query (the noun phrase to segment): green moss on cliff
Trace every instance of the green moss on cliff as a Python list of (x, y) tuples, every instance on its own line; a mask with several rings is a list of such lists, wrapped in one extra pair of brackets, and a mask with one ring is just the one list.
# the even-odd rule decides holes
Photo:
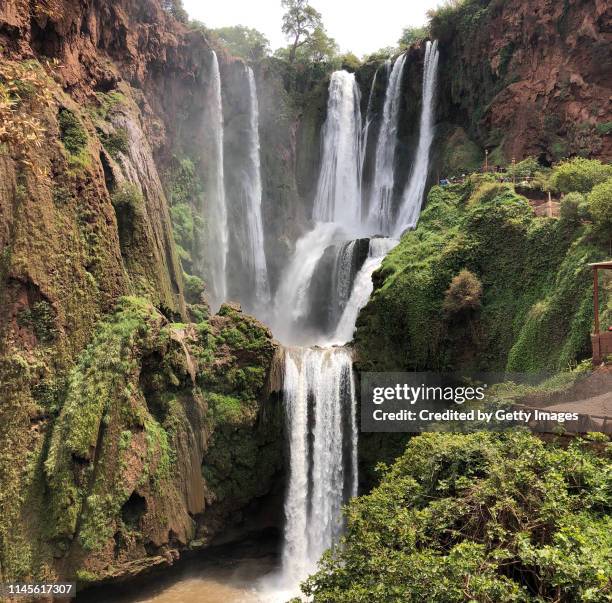
[[(375, 279), (377, 290), (359, 318), (356, 339), (360, 368), (368, 370), (419, 369), (450, 370), (459, 369), (532, 371), (563, 368), (588, 354), (590, 324), (592, 319), (590, 262), (606, 257), (605, 245), (588, 224), (570, 226), (562, 221), (535, 217), (527, 201), (507, 187), (484, 183), (474, 176), (466, 185), (432, 189), (417, 229), (407, 234), (384, 262)], [(482, 309), (468, 320), (456, 320), (444, 314), (442, 303), (449, 283), (463, 268), (472, 271), (483, 283)]]
[[(71, 373), (67, 398), (59, 421), (54, 430), (45, 467), (51, 495), (50, 508), (52, 520), (51, 534), (55, 537), (70, 537), (75, 533), (78, 519), (94, 466), (95, 456), (105, 429), (109, 426), (113, 408), (119, 405), (128, 426), (143, 426), (145, 420), (144, 409), (132, 404), (133, 383), (137, 377), (138, 359), (149, 335), (152, 322), (156, 322), (159, 328), (160, 318), (151, 305), (136, 298), (125, 298), (114, 315), (108, 320), (101, 324), (92, 342), (81, 356), (79, 363)], [(101, 513), (101, 507), (111, 512), (114, 507), (106, 498), (102, 503), (98, 498), (94, 498), (88, 508), (94, 523)], [(74, 478), (74, 461), (81, 464), (83, 474), (79, 480)]]

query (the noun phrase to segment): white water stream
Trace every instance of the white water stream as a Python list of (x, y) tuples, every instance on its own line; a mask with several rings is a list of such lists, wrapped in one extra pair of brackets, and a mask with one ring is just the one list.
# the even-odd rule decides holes
[(223, 115), (220, 71), (216, 53), (213, 50), (211, 65), (211, 79), (210, 98), (208, 103), (209, 111), (207, 117), (207, 123), (211, 133), (212, 145), (210, 156), (213, 172), (209, 180), (207, 193), (206, 222), (208, 230), (207, 247), (207, 258), (211, 304), (213, 311), (217, 310), (223, 301), (227, 300), (227, 278), (226, 271), (229, 239), (226, 200), (225, 196), (223, 146), (224, 135), (223, 126)]

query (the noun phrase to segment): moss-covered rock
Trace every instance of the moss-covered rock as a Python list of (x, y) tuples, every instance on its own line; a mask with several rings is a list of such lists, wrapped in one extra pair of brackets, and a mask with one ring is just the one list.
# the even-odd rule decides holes
[(44, 537), (62, 558), (67, 575), (87, 571), (99, 579), (117, 572), (119, 567), (136, 559), (155, 561), (157, 556), (188, 546), (192, 539), (206, 545), (222, 527), (240, 522), (242, 509), (271, 490), (274, 476), (281, 468), (281, 424), (278, 406), (263, 416), (265, 386), (276, 348), (268, 330), (233, 306), (224, 306), (219, 316), (198, 325), (172, 324), (147, 301), (139, 298), (124, 298), (111, 316), (100, 324), (95, 336), (70, 375), (66, 399), (51, 436), (44, 469), (50, 515)]
[[(526, 199), (515, 194), (508, 186), (481, 182), (482, 178), (473, 177), (464, 185), (433, 188), (416, 230), (405, 235), (374, 276), (376, 289), (370, 302), (359, 315), (356, 336), (359, 367), (365, 370), (458, 370), (463, 369), (532, 371), (562, 368), (588, 355), (590, 325), (592, 318), (590, 262), (606, 257), (605, 242), (596, 236), (590, 225), (568, 225), (563, 221), (535, 217)], [(482, 281), (482, 306), (469, 321), (459, 320), (444, 311), (444, 295), (454, 277), (466, 268)]]

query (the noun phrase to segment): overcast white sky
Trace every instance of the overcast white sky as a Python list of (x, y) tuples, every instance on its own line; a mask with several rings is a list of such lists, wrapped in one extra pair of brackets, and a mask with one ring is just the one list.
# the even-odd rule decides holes
[[(427, 10), (440, 4), (443, 0), (311, 0), (310, 2), (322, 15), (328, 34), (336, 40), (343, 52), (351, 51), (359, 56), (376, 51), (380, 48), (394, 45), (401, 34), (403, 27), (411, 25), (417, 26), (425, 23)], [(265, 34), (270, 41), (273, 50), (288, 43), (281, 32), (282, 9), (280, 0), (182, 0), (191, 18), (200, 20), (209, 27), (214, 28), (231, 25), (243, 25), (255, 28)]]

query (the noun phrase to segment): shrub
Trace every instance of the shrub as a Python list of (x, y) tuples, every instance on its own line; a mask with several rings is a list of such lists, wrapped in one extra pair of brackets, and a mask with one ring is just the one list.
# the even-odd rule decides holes
[(475, 311), (479, 309), (481, 305), (482, 291), (482, 285), (477, 276), (468, 270), (464, 269), (459, 272), (452, 280), (449, 287), (446, 291), (444, 296), (443, 309), (447, 315), (453, 315)]
[(72, 155), (78, 156), (83, 150), (87, 143), (87, 135), (83, 126), (76, 115), (70, 110), (64, 108), (59, 111), (58, 117), (61, 139), (67, 151)]
[(343, 543), (323, 556), (317, 573), (302, 584), (302, 590), (317, 603), (349, 603), (360, 601), (376, 603), (428, 601), (433, 603), (469, 601), (607, 601), (609, 593), (612, 500), (609, 489), (609, 460), (575, 442), (565, 449), (545, 443), (525, 432), (495, 434), (482, 432), (468, 435), (426, 434), (412, 438), (405, 451), (370, 494), (351, 500), (347, 510), (347, 530)]
[(612, 133), (612, 121), (610, 122), (606, 122), (597, 124), (596, 126), (596, 130), (598, 134), (603, 135), (608, 135)]
[(554, 168), (551, 183), (554, 188), (562, 193), (566, 193), (575, 191), (583, 193), (587, 193), (596, 185), (612, 177), (612, 165), (607, 164), (603, 164), (598, 160), (591, 160), (579, 157), (561, 163)]
[(187, 24), (189, 21), (189, 17), (187, 12), (184, 8), (182, 0), (163, 0), (162, 5), (163, 9), (173, 16), (174, 18), (183, 23)]
[(491, 201), (496, 197), (510, 190), (509, 185), (493, 182), (483, 182), (471, 196), (469, 203), (475, 205), (487, 203)]
[(576, 192), (571, 192), (563, 196), (560, 205), (560, 215), (561, 219), (569, 223), (577, 223), (581, 220), (580, 209), (581, 204), (584, 206), (585, 198), (583, 194)]
[(358, 70), (361, 66), (361, 62), (358, 57), (354, 54), (349, 52), (339, 57), (340, 64), (342, 69), (350, 72), (354, 72)]
[(100, 139), (104, 147), (113, 159), (117, 160), (120, 154), (127, 154), (129, 149), (128, 134), (126, 128), (118, 128), (109, 134), (100, 133)]
[(513, 166), (511, 164), (508, 168), (509, 175), (514, 176), (518, 179), (533, 176), (540, 168), (538, 161), (533, 157), (528, 157)]
[(52, 96), (47, 75), (38, 63), (34, 61), (27, 61), (15, 62), (2, 60), (0, 64), (0, 153), (9, 152), (21, 161), (27, 163), (31, 163), (29, 156), (43, 145), (46, 128), (41, 118), (43, 111), (52, 105)]
[(597, 225), (603, 228), (612, 228), (612, 177), (606, 181), (594, 187), (588, 196), (588, 205), (594, 221)]
[(200, 304), (205, 288), (204, 282), (197, 276), (184, 273), (183, 275), (185, 287), (185, 298), (188, 304)]
[(143, 203), (143, 196), (141, 190), (136, 184), (128, 182), (123, 182), (111, 196), (111, 200), (115, 208), (119, 209), (119, 208), (136, 210), (141, 208)]

